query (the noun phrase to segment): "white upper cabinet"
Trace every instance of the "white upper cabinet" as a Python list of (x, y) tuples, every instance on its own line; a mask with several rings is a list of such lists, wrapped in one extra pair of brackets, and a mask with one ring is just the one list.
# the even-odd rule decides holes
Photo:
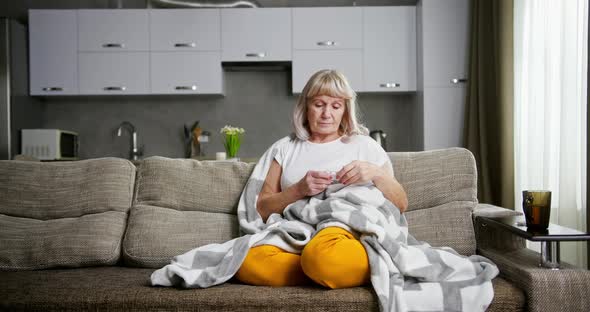
[(219, 51), (213, 51), (211, 52), (151, 52), (151, 71), (158, 75), (151, 75), (151, 94), (222, 94), (222, 71)]
[(343, 7), (317, 8), (293, 8), (293, 49), (300, 50), (351, 49), (362, 49), (362, 12), (361, 8), (353, 7)]
[(130, 52), (108, 53), (84, 52), (79, 54), (80, 94), (149, 94), (149, 52)]
[(155, 51), (219, 51), (221, 47), (220, 22), (220, 10), (216, 9), (155, 9), (149, 11), (150, 23), (150, 50)]
[[(292, 62), (292, 92), (299, 93), (313, 72), (324, 68), (338, 69), (346, 75), (354, 89), (359, 92), (416, 91), (416, 8), (399, 7), (331, 7), (200, 9), (93, 9), (71, 10), (30, 10), (30, 94), (35, 95), (66, 94), (113, 94), (222, 93), (222, 62), (264, 62), (269, 61)], [(425, 69), (424, 78), (427, 87), (465, 79), (465, 52), (466, 38), (454, 34), (466, 31), (467, 20), (462, 12), (467, 10), (466, 0), (433, 1), (422, 0), (429, 5), (424, 7), (424, 19), (431, 19), (423, 28), (424, 52), (420, 55)]]
[(469, 33), (469, 1), (463, 0), (448, 0), (444, 1), (434, 0), (423, 0), (422, 13), (424, 69), (424, 87), (462, 86), (467, 79), (467, 69)]
[(269, 8), (259, 9), (246, 8), (242, 9), (221, 9), (222, 61), (291, 61), (291, 9), (287, 8)]
[(396, 7), (363, 7), (363, 63), (364, 85), (361, 91), (374, 92), (416, 91), (416, 11), (414, 6), (398, 6)]
[(78, 93), (77, 61), (76, 10), (29, 10), (29, 35), (30, 95), (72, 95)]
[(308, 80), (316, 71), (323, 69), (335, 69), (343, 73), (347, 78), (353, 89), (359, 91), (363, 88), (363, 71), (362, 12), (362, 8), (350, 7), (333, 7), (331, 8), (293, 8), (293, 51), (292, 74), (292, 93), (300, 93)]
[(78, 10), (78, 45), (79, 51), (148, 51), (149, 47), (148, 22), (148, 10), (140, 9), (103, 9), (99, 10), (93, 9), (91, 10)]
[(297, 50), (293, 52), (292, 77), (292, 88), (293, 93), (301, 93), (308, 79), (317, 71), (323, 69), (335, 69), (343, 73), (347, 78), (351, 86), (354, 90), (358, 90), (362, 85), (362, 50), (358, 49), (352, 49), (350, 50), (316, 51), (312, 50)]

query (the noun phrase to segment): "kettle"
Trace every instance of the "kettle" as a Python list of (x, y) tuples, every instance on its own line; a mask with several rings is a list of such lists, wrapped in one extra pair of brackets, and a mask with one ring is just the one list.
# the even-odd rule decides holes
[(378, 143), (379, 143), (384, 150), (387, 151), (386, 144), (386, 138), (387, 134), (381, 130), (373, 130), (372, 132), (371, 130), (369, 135)]

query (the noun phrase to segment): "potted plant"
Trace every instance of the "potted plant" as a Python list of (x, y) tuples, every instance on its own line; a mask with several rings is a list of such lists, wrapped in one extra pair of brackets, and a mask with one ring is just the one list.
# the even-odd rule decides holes
[(222, 135), (224, 141), (224, 145), (226, 153), (228, 159), (236, 158), (240, 147), (242, 138), (245, 131), (243, 128), (235, 127), (229, 125), (225, 125), (220, 131)]

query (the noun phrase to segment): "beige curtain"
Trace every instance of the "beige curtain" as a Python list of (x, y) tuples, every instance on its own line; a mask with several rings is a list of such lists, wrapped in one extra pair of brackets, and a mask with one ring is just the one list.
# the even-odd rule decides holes
[(464, 144), (475, 156), (478, 168), (478, 198), (480, 202), (493, 204), (514, 209), (514, 166), (513, 133), (513, 0), (472, 0), (469, 69), (469, 79), (466, 104)]

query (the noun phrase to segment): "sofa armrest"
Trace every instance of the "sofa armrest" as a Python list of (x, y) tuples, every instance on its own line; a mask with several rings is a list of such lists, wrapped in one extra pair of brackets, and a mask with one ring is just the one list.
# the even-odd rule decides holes
[(492, 249), (508, 251), (521, 249), (526, 247), (526, 240), (507, 231), (499, 228), (489, 226), (478, 217), (502, 217), (522, 215), (520, 214), (522, 213), (496, 206), (485, 204), (478, 204), (473, 211), (473, 222), (475, 229), (476, 243), (477, 249)]
[(566, 263), (561, 263), (561, 269), (557, 270), (540, 267), (540, 254), (526, 248), (526, 240), (504, 229), (487, 224), (485, 220), (477, 217), (504, 217), (518, 215), (521, 213), (499, 207), (485, 204), (475, 207), (473, 214), (478, 254), (488, 258), (497, 265), (500, 271), (500, 276), (512, 283), (523, 291), (527, 298), (527, 311), (590, 311), (590, 271), (572, 266)]
[(484, 248), (478, 250), (479, 254), (491, 260), (498, 266), (501, 276), (513, 283), (526, 294), (528, 311), (590, 311), (590, 271), (574, 267), (565, 263), (561, 263), (561, 269), (555, 270), (539, 267), (540, 255), (536, 252), (523, 248), (510, 251)]
[(484, 217), (496, 218), (522, 215), (522, 213), (520, 212), (489, 204), (478, 203), (475, 207), (473, 211), (474, 218), (479, 216)]

